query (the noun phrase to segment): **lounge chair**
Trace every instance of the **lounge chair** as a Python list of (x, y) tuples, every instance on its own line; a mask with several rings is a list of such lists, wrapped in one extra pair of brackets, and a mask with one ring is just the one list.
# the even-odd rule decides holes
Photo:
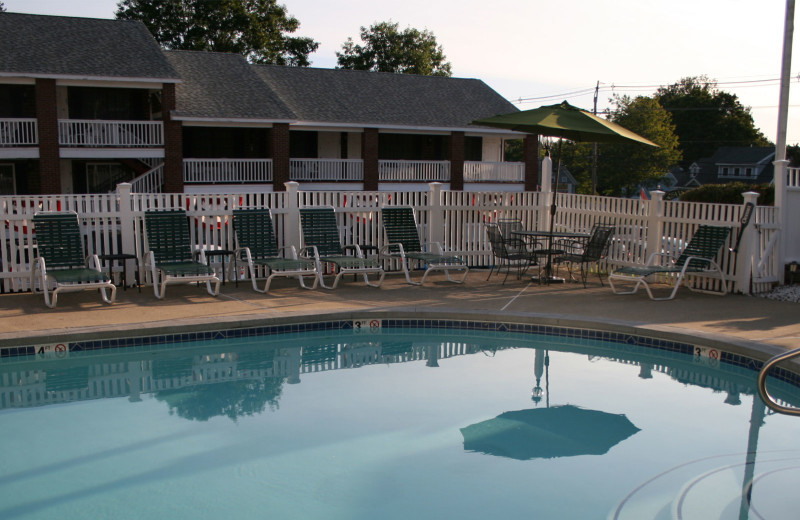
[[(235, 251), (235, 258), (247, 263), (250, 278), (255, 291), (265, 293), (269, 291), (270, 284), (275, 277), (296, 277), (299, 281), (301, 287), (307, 289), (316, 289), (318, 278), (315, 260), (306, 259), (298, 259), (294, 245), (278, 249), (274, 234), (272, 217), (269, 209), (240, 209), (233, 211), (233, 223), (238, 245)], [(267, 269), (268, 274), (263, 290), (258, 288), (256, 270), (259, 266)], [(304, 276), (313, 276), (313, 283), (311, 287), (305, 284)]]
[[(383, 225), (386, 233), (387, 243), (380, 251), (380, 255), (385, 257), (399, 259), (408, 284), (422, 285), (430, 273), (436, 271), (444, 271), (448, 281), (456, 283), (463, 283), (470, 269), (463, 260), (456, 256), (446, 254), (440, 243), (427, 244), (424, 248), (421, 242), (417, 227), (413, 207), (386, 207), (381, 209)], [(420, 283), (411, 280), (408, 264), (410, 260), (425, 265), (425, 272)], [(450, 271), (463, 271), (463, 278), (456, 280), (451, 277)]]
[[(606, 256), (615, 230), (613, 225), (595, 224), (593, 227), (589, 237), (584, 244), (580, 245), (578, 250), (571, 251), (567, 251), (563, 254), (557, 256), (552, 260), (556, 264), (567, 264), (569, 269), (570, 275), (572, 277), (572, 267), (577, 264), (580, 266), (581, 278), (585, 289), (588, 275), (588, 269), (590, 264), (596, 264)], [(598, 277), (602, 287), (603, 281), (598, 269)]]
[[(358, 244), (342, 246), (336, 221), (335, 212), (333, 207), (300, 208), (301, 225), (304, 247), (301, 251), (301, 257), (313, 257), (316, 264), (317, 274), (320, 285), (327, 289), (335, 289), (344, 274), (361, 274), (366, 285), (373, 287), (380, 287), (385, 277), (385, 272), (379, 261), (374, 258), (366, 258)], [(327, 286), (324, 281), (322, 263), (332, 263), (338, 272), (332, 286)], [(379, 277), (377, 283), (370, 283), (369, 278), (370, 273)], [(346, 255), (349, 250), (354, 255)]]
[(517, 278), (519, 279), (528, 268), (537, 263), (535, 251), (522, 239), (507, 235), (503, 233), (501, 225), (494, 223), (486, 223), (486, 230), (492, 252), (496, 262), (490, 270), (487, 280), (488, 281), (495, 269), (499, 273), (504, 265), (507, 271), (503, 283), (504, 285), (513, 266), (517, 268)]
[[(616, 270), (609, 275), (609, 283), (614, 294), (631, 294), (636, 292), (640, 286), (644, 286), (650, 298), (654, 300), (668, 300), (673, 298), (686, 275), (699, 275), (716, 277), (720, 279), (722, 286), (722, 291), (707, 291), (688, 287), (691, 290), (722, 295), (727, 294), (727, 284), (719, 265), (713, 260), (727, 239), (730, 233), (730, 228), (717, 226), (701, 225), (677, 259), (671, 260), (666, 264), (658, 264), (669, 256), (663, 253), (654, 253), (650, 255), (646, 267), (624, 267)], [(675, 275), (674, 287), (668, 297), (654, 297), (647, 279), (657, 275)], [(614, 282), (635, 282), (633, 289), (629, 291), (618, 291)]]
[[(37, 243), (37, 257), (35, 265), (31, 271), (31, 288), (35, 288), (35, 281), (38, 276), (46, 305), (51, 308), (56, 307), (58, 292), (70, 292), (88, 289), (99, 289), (103, 300), (107, 303), (113, 303), (116, 293), (116, 287), (101, 269), (99, 259), (96, 253), (85, 257), (77, 212), (37, 212), (33, 219)], [(110, 298), (106, 291), (111, 290)], [(50, 291), (53, 286), (51, 298)]]
[(205, 264), (205, 255), (202, 249), (198, 252), (199, 261), (195, 260), (195, 254), (192, 247), (187, 216), (183, 210), (167, 210), (163, 211), (145, 211), (146, 251), (144, 261), (151, 273), (155, 296), (159, 299), (164, 299), (166, 284), (173, 283), (206, 282), (207, 292), (213, 296), (218, 296), (220, 281), (213, 268)]

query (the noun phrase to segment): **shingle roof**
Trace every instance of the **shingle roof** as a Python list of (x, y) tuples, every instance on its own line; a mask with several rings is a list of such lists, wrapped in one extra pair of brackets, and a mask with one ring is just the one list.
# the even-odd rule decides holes
[(268, 65), (255, 65), (255, 70), (267, 85), (271, 87), (301, 120), (309, 122), (355, 124), (361, 125), (454, 128), (466, 127), (475, 119), (515, 111), (515, 107), (480, 80), (334, 69), (287, 67)]
[(775, 151), (775, 147), (719, 147), (712, 157), (713, 162), (720, 164), (756, 164), (764, 161), (774, 155)]
[(178, 80), (179, 76), (166, 59), (157, 43), (142, 23), (137, 21), (128, 21), (36, 15), (0, 12), (0, 40), (2, 47), (0, 54), (0, 73), (13, 73), (29, 76), (74, 76), (104, 78), (118, 78), (168, 80)]
[(296, 116), (277, 95), (268, 88), (242, 56), (237, 54), (196, 51), (165, 51), (168, 60), (180, 74), (184, 82), (176, 86), (177, 106), (176, 116), (218, 119), (251, 119), (280, 121), (295, 120)]

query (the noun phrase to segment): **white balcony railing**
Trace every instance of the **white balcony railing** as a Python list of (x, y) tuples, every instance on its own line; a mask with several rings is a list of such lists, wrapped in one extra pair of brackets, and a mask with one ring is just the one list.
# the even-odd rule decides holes
[(363, 160), (359, 159), (290, 159), (290, 180), (295, 181), (317, 182), (322, 181), (363, 181), (364, 177), (363, 168)]
[(524, 182), (524, 163), (518, 162), (487, 162), (465, 161), (464, 166), (464, 182)]
[(59, 145), (65, 147), (104, 147), (127, 148), (160, 147), (164, 145), (163, 132), (163, 123), (159, 121), (114, 121), (92, 120), (59, 120)]
[(272, 165), (272, 159), (184, 159), (183, 166), (184, 183), (190, 184), (194, 183), (207, 184), (245, 183), (262, 183), (271, 182), (273, 178)]
[(379, 160), (379, 181), (399, 181), (422, 182), (448, 182), (450, 179), (450, 161), (384, 160)]
[(34, 118), (4, 118), (0, 120), (0, 147), (10, 147), (33, 146), (38, 145), (38, 131), (37, 120)]

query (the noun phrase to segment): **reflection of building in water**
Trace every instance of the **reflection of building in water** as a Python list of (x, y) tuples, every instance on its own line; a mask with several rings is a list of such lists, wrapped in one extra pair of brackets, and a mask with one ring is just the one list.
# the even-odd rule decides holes
[[(128, 397), (130, 401), (140, 401), (142, 394), (167, 394), (178, 389), (234, 382), (248, 381), (261, 386), (261, 396), (276, 400), (284, 383), (299, 384), (303, 375), (332, 370), (353, 369), (370, 365), (425, 361), (426, 366), (436, 367), (448, 358), (479, 353), (490, 356), (497, 351), (519, 347), (519, 343), (479, 343), (472, 341), (440, 341), (414, 336), (392, 335), (383, 339), (374, 336), (350, 342), (337, 342), (309, 345), (298, 342), (248, 343), (241, 346), (224, 346), (225, 352), (213, 351), (207, 346), (204, 352), (178, 348), (133, 352), (111, 350), (99, 356), (74, 356), (63, 360), (22, 358), (0, 364), (0, 409), (27, 407), (101, 398)], [(601, 358), (640, 367), (639, 377), (651, 377), (653, 373), (663, 373), (679, 381), (728, 393), (725, 402), (738, 405), (742, 394), (753, 394), (755, 390), (753, 374), (724, 376), (706, 366), (695, 364), (683, 357), (665, 361), (648, 349), (643, 348)], [(531, 397), (537, 403), (547, 395), (549, 350), (536, 349), (534, 353), (534, 376), (536, 380)], [(582, 346), (553, 344), (553, 349), (582, 352)], [(591, 359), (601, 359), (594, 351)]]

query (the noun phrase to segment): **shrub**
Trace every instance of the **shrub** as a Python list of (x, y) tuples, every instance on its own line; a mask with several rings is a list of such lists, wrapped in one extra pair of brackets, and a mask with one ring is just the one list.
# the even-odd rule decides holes
[(753, 191), (759, 193), (757, 201), (758, 205), (770, 206), (774, 205), (774, 186), (770, 184), (755, 185), (738, 182), (723, 184), (710, 184), (701, 186), (684, 192), (680, 194), (680, 201), (732, 204), (743, 204), (742, 192)]

